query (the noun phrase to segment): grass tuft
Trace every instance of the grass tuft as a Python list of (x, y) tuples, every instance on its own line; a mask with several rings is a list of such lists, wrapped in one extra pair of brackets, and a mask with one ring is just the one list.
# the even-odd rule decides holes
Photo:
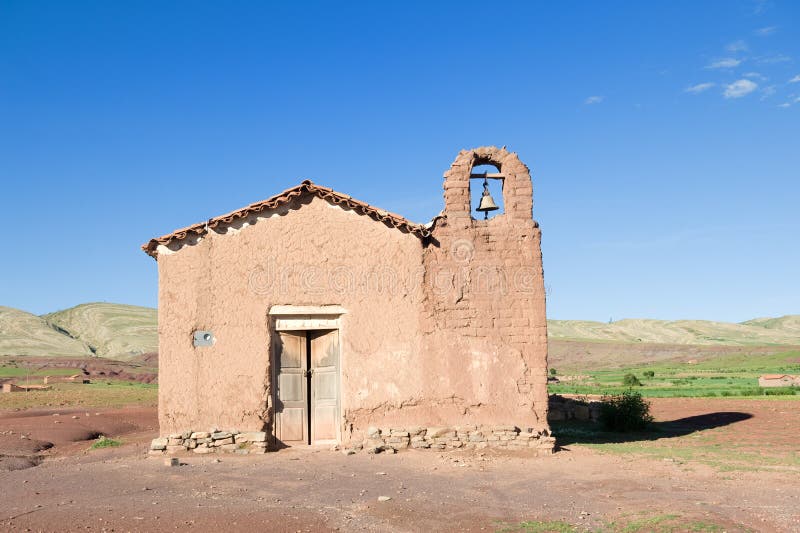
[(563, 521), (525, 521), (517, 524), (504, 527), (498, 530), (498, 533), (510, 533), (514, 532), (525, 533), (571, 533), (577, 529), (573, 526)]
[(89, 449), (99, 449), (111, 447), (118, 447), (123, 443), (119, 440), (113, 439), (101, 435), (92, 445)]

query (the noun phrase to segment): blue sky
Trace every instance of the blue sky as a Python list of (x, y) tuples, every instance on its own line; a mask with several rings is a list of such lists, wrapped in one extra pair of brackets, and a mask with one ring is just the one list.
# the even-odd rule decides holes
[(800, 312), (800, 4), (787, 1), (553, 2), (485, 3), (406, 2), (366, 4), (233, 2), (48, 2), (0, 0), (0, 205), (6, 224), (0, 256), (0, 304), (43, 313), (91, 300), (156, 306), (157, 264), (138, 249), (147, 239), (257, 201), (308, 178), (418, 221), (427, 221), (442, 209), (441, 176), (461, 148), (505, 144), (531, 167), (534, 181), (534, 216), (542, 225), (549, 316), (562, 319), (681, 318), (737, 321)]

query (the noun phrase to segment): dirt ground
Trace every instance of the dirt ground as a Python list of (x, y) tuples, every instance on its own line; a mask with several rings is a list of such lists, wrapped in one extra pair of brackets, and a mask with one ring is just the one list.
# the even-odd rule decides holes
[[(146, 353), (132, 358), (126, 361), (121, 361), (97, 357), (77, 358), (49, 357), (20, 357), (0, 356), (0, 365), (22, 368), (26, 368), (34, 372), (31, 383), (39, 383), (48, 370), (57, 369), (74, 369), (76, 374), (81, 373), (85, 378), (97, 381), (107, 379), (133, 381), (143, 383), (157, 383), (158, 353)], [(17, 376), (13, 378), (0, 378), (0, 383), (9, 382), (17, 382), (22, 383), (26, 381)]]
[(723, 361), (725, 357), (745, 353), (755, 355), (780, 353), (800, 349), (800, 346), (777, 346), (700, 345), (641, 343), (605, 341), (604, 342), (571, 340), (551, 338), (548, 341), (548, 362), (550, 367), (561, 370), (585, 368), (587, 361), (591, 361), (593, 369), (610, 368), (622, 368), (626, 366), (669, 362), (682, 363), (693, 360), (700, 361), (711, 359)]
[[(163, 459), (146, 457), (147, 443), (158, 432), (155, 409), (143, 408), (96, 411), (78, 410), (0, 412), (0, 530), (67, 531), (130, 531), (235, 529), (269, 531), (473, 531), (520, 530), (522, 521), (562, 521), (580, 530), (621, 530), (633, 523), (645, 524), (639, 531), (660, 530), (659, 519), (676, 516), (683, 525), (673, 530), (734, 531), (800, 531), (800, 446), (797, 441), (800, 424), (800, 401), (780, 400), (666, 399), (653, 401), (654, 414), (666, 430), (660, 436), (609, 443), (585, 443), (574, 435), (563, 440), (563, 448), (551, 457), (536, 457), (524, 452), (466, 451), (449, 452), (413, 451), (390, 454), (348, 456), (325, 449), (288, 449), (258, 457), (184, 455), (181, 467), (166, 466)], [(121, 447), (88, 451), (90, 439), (101, 433), (124, 441)], [(756, 457), (744, 468), (736, 459)]]

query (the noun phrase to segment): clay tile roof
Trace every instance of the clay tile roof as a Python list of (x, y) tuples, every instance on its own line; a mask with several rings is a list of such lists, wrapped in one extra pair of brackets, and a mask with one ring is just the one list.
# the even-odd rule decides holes
[(150, 256), (156, 258), (158, 245), (166, 245), (174, 241), (182, 240), (191, 235), (201, 236), (207, 233), (210, 228), (215, 228), (221, 224), (226, 224), (266, 209), (274, 209), (290, 202), (304, 195), (311, 194), (335, 204), (354, 211), (390, 226), (423, 238), (430, 235), (429, 229), (420, 224), (413, 223), (401, 216), (375, 207), (323, 186), (315, 184), (309, 180), (305, 180), (301, 184), (265, 200), (251, 204), (238, 210), (175, 231), (169, 234), (152, 239), (140, 247)]

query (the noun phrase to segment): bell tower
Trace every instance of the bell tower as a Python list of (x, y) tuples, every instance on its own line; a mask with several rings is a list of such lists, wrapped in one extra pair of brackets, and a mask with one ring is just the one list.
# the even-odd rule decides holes
[[(466, 409), (465, 421), (513, 424), (524, 429), (547, 430), (547, 342), (546, 309), (541, 250), (541, 230), (532, 215), (532, 184), (529, 170), (516, 154), (496, 146), (461, 151), (444, 175), (444, 211), (434, 221), (424, 255), (425, 273), (425, 309), (423, 327), (431, 354), (444, 351), (452, 354), (452, 364), (463, 366), (473, 392), (472, 406)], [(490, 218), (478, 219), (472, 216), (471, 185), (480, 186), (482, 180), (501, 180), (504, 212)], [(497, 207), (492, 196), (484, 193), (476, 210), (486, 215)], [(497, 169), (497, 173), (475, 174), (472, 170), (479, 165), (491, 165)]]

